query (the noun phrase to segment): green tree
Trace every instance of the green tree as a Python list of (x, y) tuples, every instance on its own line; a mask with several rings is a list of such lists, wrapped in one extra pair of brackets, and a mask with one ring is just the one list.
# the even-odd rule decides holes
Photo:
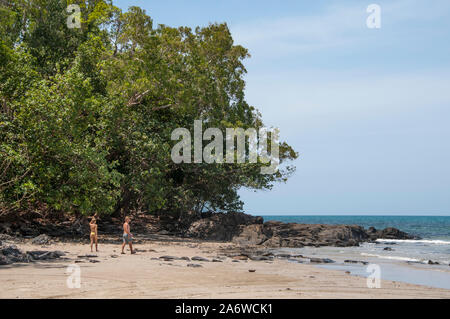
[[(174, 129), (184, 127), (192, 130), (194, 120), (202, 119), (206, 127), (216, 127), (225, 132), (226, 127), (261, 128), (263, 124), (259, 111), (245, 101), (244, 61), (249, 55), (247, 49), (235, 44), (226, 24), (214, 24), (193, 30), (185, 27), (173, 28), (161, 25), (154, 29), (151, 18), (139, 7), (131, 7), (124, 13), (109, 1), (22, 0), (13, 2), (3, 1), (1, 6), (0, 41), (0, 208), (4, 210), (26, 210), (30, 208), (87, 214), (139, 210), (147, 212), (164, 211), (240, 211), (243, 207), (238, 195), (239, 188), (270, 189), (274, 183), (286, 181), (295, 168), (285, 164), (298, 156), (286, 142), (280, 145), (281, 170), (273, 174), (260, 174), (264, 163), (222, 164), (174, 164), (171, 158), (171, 134)], [(66, 23), (68, 14), (65, 9), (69, 4), (78, 4), (81, 9), (81, 29), (69, 29)]]

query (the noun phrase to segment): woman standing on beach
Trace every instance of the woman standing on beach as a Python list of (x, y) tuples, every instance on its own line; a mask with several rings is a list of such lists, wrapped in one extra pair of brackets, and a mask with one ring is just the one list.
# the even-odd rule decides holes
[(98, 226), (96, 223), (96, 219), (97, 218), (93, 217), (90, 223), (90, 228), (91, 252), (93, 252), (93, 245), (95, 240), (96, 253), (97, 251), (98, 253), (98, 234), (97, 229), (98, 231)]

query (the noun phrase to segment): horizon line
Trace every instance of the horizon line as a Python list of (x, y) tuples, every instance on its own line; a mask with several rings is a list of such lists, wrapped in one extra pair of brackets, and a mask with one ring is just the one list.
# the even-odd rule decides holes
[[(415, 214), (411, 215), (401, 214), (384, 214), (386, 213), (380, 214), (373, 213), (365, 214), (351, 214), (321, 213), (309, 213), (305, 214), (257, 214), (257, 216), (311, 216), (401, 216), (410, 217), (414, 216), (419, 217), (450, 217), (450, 214), (442, 215), (429, 215)], [(247, 214), (254, 215), (256, 214), (249, 213)]]

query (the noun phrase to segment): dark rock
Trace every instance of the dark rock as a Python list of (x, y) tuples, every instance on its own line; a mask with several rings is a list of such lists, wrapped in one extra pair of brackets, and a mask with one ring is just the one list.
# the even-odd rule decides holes
[(271, 252), (262, 252), (262, 256), (270, 257), (274, 257), (274, 254)]
[(8, 265), (13, 263), (10, 259), (5, 256), (1, 255), (0, 256), (0, 265)]
[(259, 245), (270, 248), (289, 247), (300, 248), (306, 246), (322, 247), (323, 246), (334, 246), (341, 247), (358, 246), (362, 242), (373, 241), (379, 238), (398, 239), (409, 239), (414, 237), (395, 228), (389, 228), (379, 231), (372, 227), (367, 230), (360, 226), (356, 225), (333, 225), (311, 224), (284, 223), (276, 221), (270, 221), (263, 224), (252, 224), (239, 227), (240, 232), (234, 235), (232, 241), (243, 246), (248, 245)]
[(236, 243), (240, 245), (259, 245), (266, 241), (268, 237), (264, 232), (264, 226), (261, 224), (255, 224), (253, 225), (248, 225), (244, 227), (241, 227), (241, 231), (239, 235), (235, 236), (232, 238), (232, 242)]
[(419, 237), (413, 236), (406, 233), (397, 229), (392, 227), (388, 227), (380, 231), (377, 231), (375, 236), (377, 237), (374, 239), (420, 239)]
[(205, 262), (209, 262), (209, 260), (203, 257), (195, 256), (190, 259), (193, 261), (198, 261)]
[(50, 243), (51, 242), (51, 238), (47, 235), (46, 234), (42, 234), (32, 239), (32, 244), (41, 245), (45, 245)]
[(254, 269), (249, 269), (248, 271), (252, 273), (257, 271)]
[(189, 263), (191, 264), (187, 264), (187, 268), (188, 267), (198, 268), (203, 267), (203, 266), (199, 264), (195, 264)]
[(327, 258), (310, 258), (310, 262), (313, 263), (333, 263), (336, 262), (332, 260)]
[(382, 249), (385, 251), (392, 251), (394, 250), (390, 247), (386, 247)]
[[(199, 219), (190, 224), (189, 228), (185, 231), (185, 235), (189, 237), (222, 241), (231, 241), (233, 237), (242, 233), (244, 226), (258, 224), (262, 224), (263, 220), (261, 217), (256, 217), (242, 213), (230, 212), (232, 213), (215, 213), (206, 218)], [(250, 235), (249, 240), (253, 240), (260, 235), (249, 234), (244, 236)], [(256, 232), (258, 227), (254, 227)]]
[(348, 260), (344, 260), (344, 263), (360, 263), (364, 265), (366, 265), (369, 263), (365, 261)]
[(0, 259), (2, 259), (1, 264), (5, 265), (15, 263), (26, 263), (30, 262), (30, 257), (26, 254), (19, 250), (16, 246), (12, 245), (8, 246), (3, 246), (0, 250), (0, 256), (4, 257)]
[(161, 256), (158, 258), (166, 261), (176, 260), (180, 258), (173, 256)]
[[(362, 227), (358, 226), (336, 225), (316, 225), (289, 223), (283, 223), (274, 221), (270, 221), (260, 225), (253, 225), (244, 227), (243, 232), (234, 238), (233, 241), (241, 243), (261, 244), (266, 247), (280, 247), (327, 246), (331, 245), (344, 247), (357, 245), (362, 241), (369, 238)], [(269, 238), (261, 243), (264, 237)]]
[(94, 263), (98, 263), (101, 261), (93, 259), (89, 259), (89, 262)]
[(26, 253), (34, 260), (50, 260), (57, 259), (65, 255), (65, 253), (58, 251), (27, 251)]
[(79, 258), (95, 258), (99, 257), (97, 255), (87, 254), (86, 255), (82, 255), (76, 256)]
[(9, 246), (7, 246), (1, 249), (1, 253), (5, 256), (18, 255), (23, 253), (15, 246), (13, 245)]
[(428, 264), (431, 265), (439, 265), (439, 262), (435, 261), (437, 262), (431, 261), (433, 260), (428, 260)]
[(212, 262), (222, 262), (222, 260), (218, 259), (212, 259)]

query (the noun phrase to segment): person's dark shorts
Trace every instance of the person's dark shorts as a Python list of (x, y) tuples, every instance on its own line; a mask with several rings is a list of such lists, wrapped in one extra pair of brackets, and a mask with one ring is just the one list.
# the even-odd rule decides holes
[(126, 244), (132, 243), (132, 237), (127, 234), (123, 234), (123, 242)]

